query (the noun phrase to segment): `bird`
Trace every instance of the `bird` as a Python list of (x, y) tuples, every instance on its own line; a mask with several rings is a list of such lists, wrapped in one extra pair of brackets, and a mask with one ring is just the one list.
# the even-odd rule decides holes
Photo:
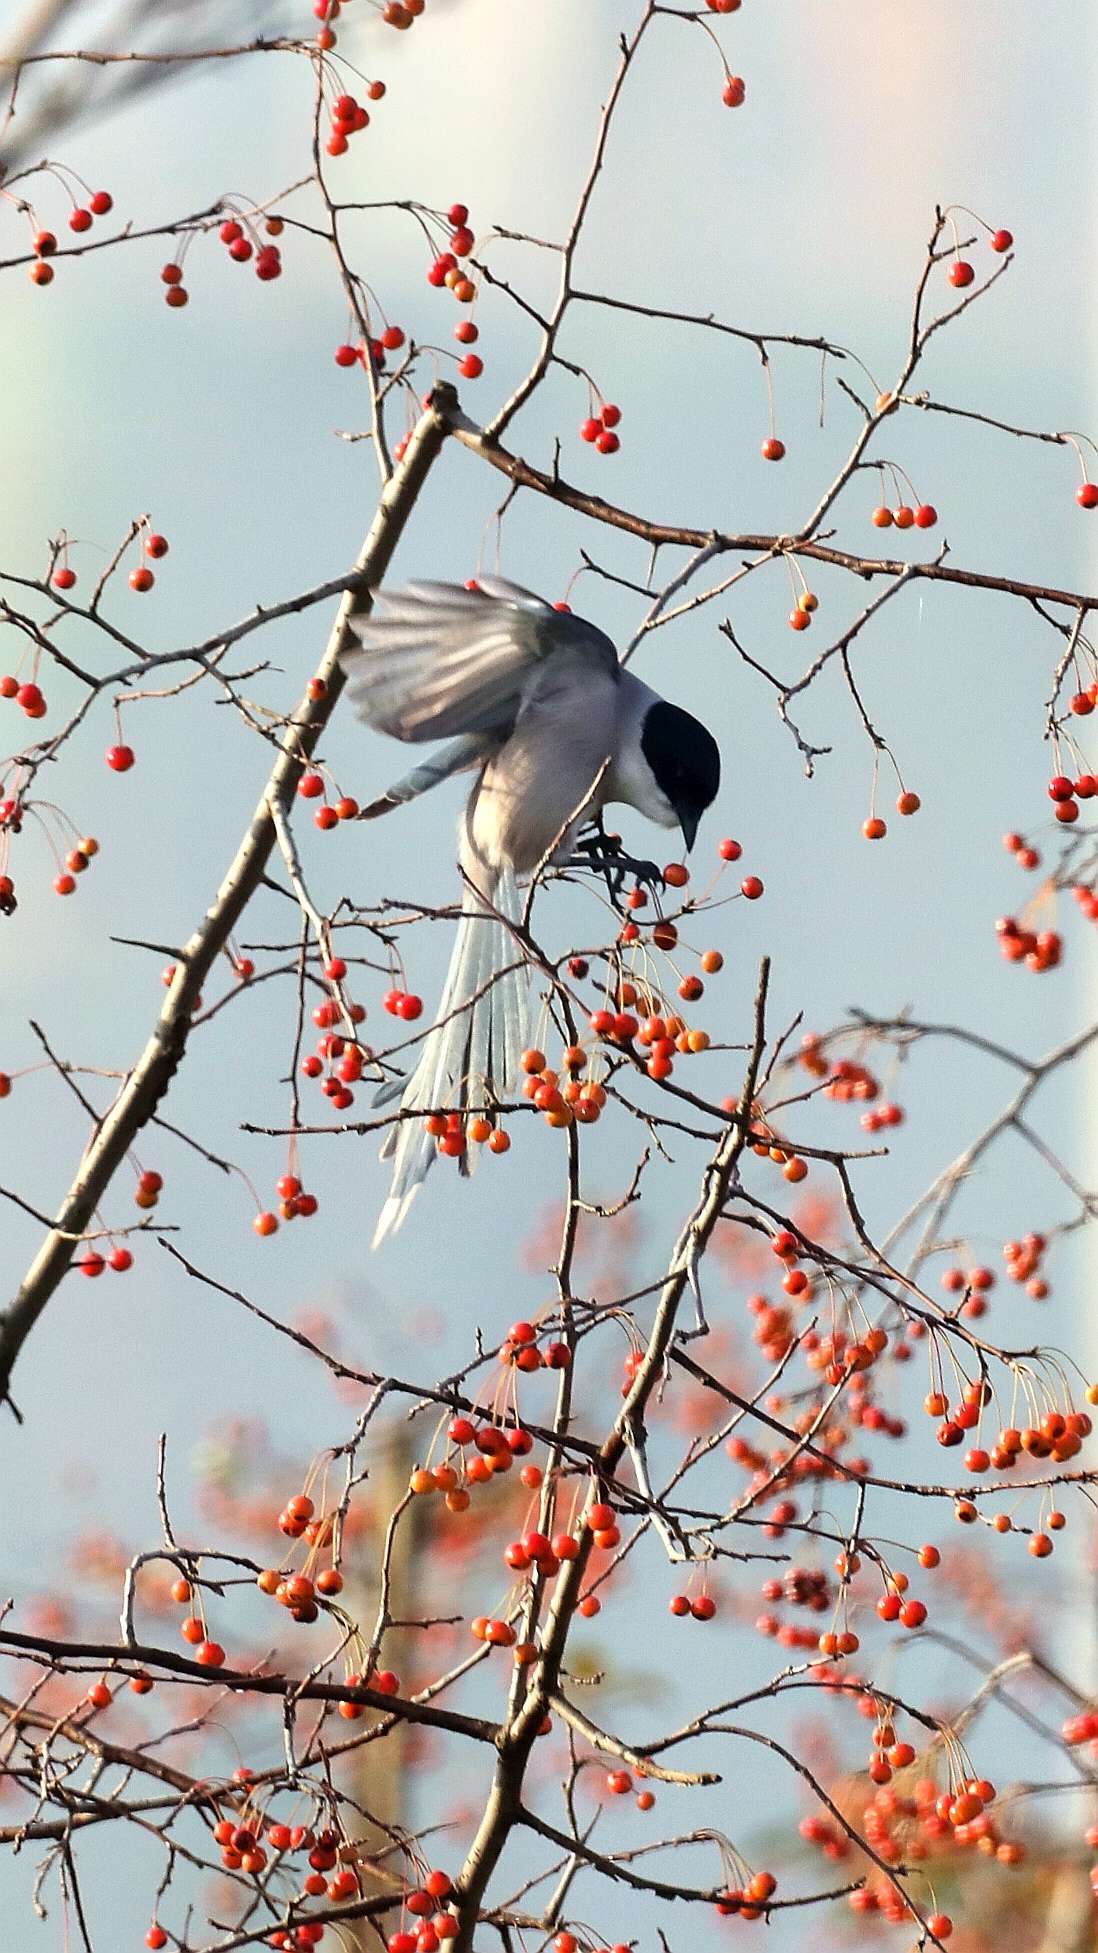
[(468, 585), (421, 581), (378, 593), (368, 617), (353, 624), (341, 660), (355, 712), (372, 728), (414, 745), (443, 739), (447, 743), (361, 811), (369, 819), (388, 813), (459, 773), (476, 772), (459, 826), (458, 860), (463, 882), (461, 912), (438, 1012), (410, 1076), (382, 1087), (378, 1102), (400, 1095), (401, 1118), (389, 1129), (380, 1156), (393, 1162), (391, 1187), (378, 1221), (374, 1247), (399, 1228), (437, 1153), (436, 1141), (415, 1112), (493, 1106), (514, 1090), (521, 1072), (528, 973), (516, 931), (523, 917), (519, 883), (543, 867), (573, 861), (579, 834), (610, 803), (626, 803), (661, 828), (680, 827), (687, 850), (720, 787), (719, 746), (706, 726), (626, 670), (611, 639), (592, 623), (501, 578), (481, 577)]

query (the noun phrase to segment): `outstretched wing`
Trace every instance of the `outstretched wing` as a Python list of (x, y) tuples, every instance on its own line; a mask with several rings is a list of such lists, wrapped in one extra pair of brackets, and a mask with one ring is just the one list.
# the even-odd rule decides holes
[(457, 773), (482, 765), (491, 746), (482, 735), (474, 734), (453, 740), (404, 775), (371, 803), (361, 809), (360, 818), (373, 819), (385, 814), (419, 796)]
[(500, 579), (484, 578), (474, 590), (451, 584), (416, 582), (399, 591), (378, 593), (378, 608), (356, 628), (358, 645), (342, 654), (352, 700), (360, 716), (375, 728), (412, 743), (472, 734), (506, 734), (517, 718), (530, 682), (549, 660), (563, 652), (590, 660), (593, 673), (619, 675), (618, 655), (611, 641), (591, 623), (559, 611), (532, 594)]

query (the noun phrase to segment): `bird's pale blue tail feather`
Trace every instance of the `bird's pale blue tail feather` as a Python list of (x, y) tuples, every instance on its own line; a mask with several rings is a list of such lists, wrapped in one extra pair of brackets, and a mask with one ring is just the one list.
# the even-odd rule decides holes
[[(481, 1107), (514, 1094), (525, 1037), (527, 974), (521, 964), (521, 948), (507, 924), (521, 918), (519, 892), (512, 872), (503, 871), (487, 902), (472, 889), (467, 891), (435, 1024), (425, 1037), (419, 1059), (401, 1094), (401, 1111), (407, 1114), (387, 1134), (381, 1157), (393, 1159), (393, 1180), (374, 1235), (374, 1247), (399, 1228), (435, 1157), (436, 1141), (425, 1129), (424, 1118), (430, 1111)], [(476, 1157), (475, 1150), (462, 1156), (462, 1169), (469, 1171)]]

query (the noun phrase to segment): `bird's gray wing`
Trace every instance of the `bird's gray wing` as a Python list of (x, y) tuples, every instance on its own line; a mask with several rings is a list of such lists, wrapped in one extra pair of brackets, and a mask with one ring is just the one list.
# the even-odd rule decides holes
[(592, 670), (617, 676), (619, 667), (615, 646), (597, 627), (569, 613), (558, 612), (531, 593), (498, 579), (485, 579), (475, 591), (456, 585), (416, 582), (399, 591), (378, 593), (379, 608), (356, 627), (357, 645), (342, 654), (352, 700), (360, 716), (372, 726), (405, 741), (418, 742), (477, 733), (500, 735), (512, 727), (534, 674), (562, 651), (590, 660)]
[(387, 813), (426, 792), (455, 774), (484, 763), (487, 743), (483, 735), (475, 734), (455, 739), (401, 777), (381, 795), (361, 810), (360, 818), (372, 819)]

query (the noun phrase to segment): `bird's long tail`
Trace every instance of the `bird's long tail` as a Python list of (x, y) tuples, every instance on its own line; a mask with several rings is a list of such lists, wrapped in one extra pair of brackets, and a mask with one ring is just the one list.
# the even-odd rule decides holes
[[(437, 1153), (436, 1141), (424, 1126), (428, 1112), (486, 1106), (513, 1093), (519, 1075), (526, 1014), (527, 973), (521, 965), (521, 950), (507, 923), (521, 919), (518, 885), (509, 869), (482, 895), (467, 887), (437, 1019), (424, 1041), (418, 1063), (403, 1088), (399, 1108), (406, 1114), (422, 1109), (424, 1117), (405, 1116), (388, 1133), (380, 1157), (394, 1161), (392, 1183), (375, 1232), (373, 1247), (399, 1228)], [(461, 1155), (460, 1168), (468, 1173), (476, 1157), (475, 1150)]]

